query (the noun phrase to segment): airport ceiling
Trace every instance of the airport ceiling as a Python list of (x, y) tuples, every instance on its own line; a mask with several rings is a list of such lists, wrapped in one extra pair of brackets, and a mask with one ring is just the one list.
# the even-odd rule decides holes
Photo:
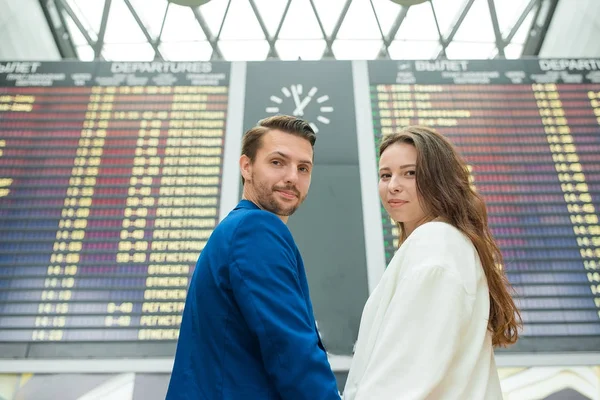
[[(342, 59), (465, 59), (514, 58), (537, 55), (559, 0), (168, 0), (40, 0), (63, 59), (122, 61), (264, 60), (269, 59), (295, 60)], [(182, 3), (202, 5), (185, 7)]]

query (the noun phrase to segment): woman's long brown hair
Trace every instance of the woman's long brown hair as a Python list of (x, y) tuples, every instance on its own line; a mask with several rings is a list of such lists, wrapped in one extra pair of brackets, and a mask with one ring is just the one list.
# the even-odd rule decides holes
[[(522, 327), (521, 316), (509, 292), (512, 288), (501, 267), (503, 262), (502, 255), (489, 229), (486, 206), (482, 197), (472, 188), (467, 164), (449, 141), (435, 130), (424, 126), (411, 126), (384, 138), (379, 148), (379, 156), (390, 146), (396, 143), (409, 143), (417, 149), (416, 176), (416, 186), (426, 212), (432, 219), (439, 217), (454, 226), (470, 238), (478, 253), (486, 276), (489, 289), (490, 305), (488, 329), (492, 334), (492, 342), (494, 346), (507, 346), (518, 341), (518, 329)], [(407, 237), (402, 223), (398, 223), (400, 234), (399, 243), (402, 244)]]

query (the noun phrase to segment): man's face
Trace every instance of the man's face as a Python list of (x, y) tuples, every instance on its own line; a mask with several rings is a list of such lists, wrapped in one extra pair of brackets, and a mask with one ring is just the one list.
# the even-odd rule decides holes
[(261, 146), (257, 152), (254, 164), (243, 154), (240, 160), (241, 170), (245, 180), (244, 189), (244, 194), (247, 199), (254, 202), (261, 208), (278, 215), (286, 222), (288, 216), (292, 215), (304, 200), (307, 195), (311, 181), (313, 150), (309, 141), (301, 137), (277, 130), (271, 130), (262, 137)]

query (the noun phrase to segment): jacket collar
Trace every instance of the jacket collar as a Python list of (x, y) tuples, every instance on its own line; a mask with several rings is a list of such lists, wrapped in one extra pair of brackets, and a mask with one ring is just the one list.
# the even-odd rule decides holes
[(254, 203), (248, 200), (244, 199), (242, 199), (235, 208), (236, 209), (259, 209), (259, 207)]

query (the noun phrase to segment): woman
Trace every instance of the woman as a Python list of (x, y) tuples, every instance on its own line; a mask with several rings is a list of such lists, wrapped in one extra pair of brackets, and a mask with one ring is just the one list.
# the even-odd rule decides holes
[(481, 197), (470, 187), (468, 167), (450, 143), (436, 131), (427, 127), (413, 126), (386, 138), (380, 145), (379, 192), (383, 206), (400, 228), (400, 247), (389, 264), (380, 282), (369, 298), (364, 308), (357, 342), (344, 393), (344, 400), (432, 399), (483, 400), (503, 399), (492, 347), (516, 343), (521, 322), (519, 313), (508, 291), (508, 282), (501, 268), (502, 257), (488, 227), (486, 207)]

